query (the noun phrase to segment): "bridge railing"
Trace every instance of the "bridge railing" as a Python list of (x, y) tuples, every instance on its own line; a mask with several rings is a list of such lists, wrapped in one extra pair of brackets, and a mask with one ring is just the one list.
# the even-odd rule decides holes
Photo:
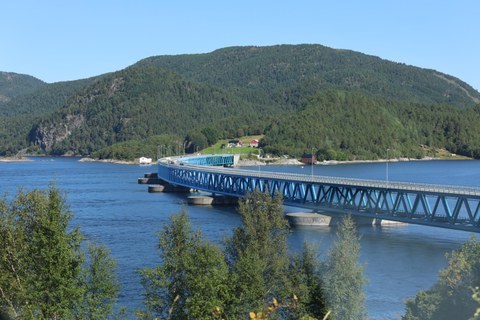
[(418, 191), (428, 193), (475, 196), (480, 196), (480, 187), (472, 187), (449, 185), (445, 185), (422, 183), (409, 182), (389, 181), (369, 179), (350, 178), (326, 176), (315, 176), (302, 174), (288, 173), (280, 173), (262, 170), (257, 170), (218, 167), (186, 164), (179, 161), (180, 157), (177, 158), (165, 161), (159, 161), (159, 165), (171, 167), (181, 167), (184, 169), (188, 169), (207, 172), (214, 172), (232, 175), (265, 178), (280, 180), (290, 180), (317, 183), (336, 185), (351, 186), (371, 188), (396, 190), (401, 191)]

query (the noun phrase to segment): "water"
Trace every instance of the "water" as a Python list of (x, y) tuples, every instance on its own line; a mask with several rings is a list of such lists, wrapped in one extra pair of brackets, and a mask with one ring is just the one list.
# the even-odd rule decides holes
[[(233, 228), (241, 223), (234, 208), (221, 208), (186, 206), (185, 195), (174, 194), (148, 193), (146, 185), (137, 185), (137, 179), (147, 172), (155, 172), (155, 166), (120, 165), (104, 163), (84, 163), (72, 158), (33, 158), (34, 162), (0, 163), (0, 193), (13, 196), (22, 185), (24, 189), (45, 188), (52, 182), (65, 193), (74, 216), (73, 224), (80, 226), (87, 239), (95, 239), (107, 245), (119, 266), (118, 276), (122, 286), (122, 291), (119, 304), (127, 307), (130, 312), (142, 307), (142, 290), (136, 270), (158, 264), (157, 233), (168, 220), (170, 215), (186, 209), (195, 228), (200, 228), (205, 236), (216, 243), (230, 235)], [(365, 274), (369, 281), (366, 288), (368, 314), (371, 319), (399, 319), (404, 310), (404, 300), (422, 290), (428, 289), (435, 281), (439, 270), (446, 265), (445, 253), (458, 248), (468, 239), (470, 233), (422, 226), (409, 225), (393, 227), (360, 227), (361, 241), (361, 262), (365, 264)], [(389, 180), (480, 186), (480, 161), (422, 161), (389, 163)], [(386, 163), (366, 163), (314, 167), (314, 175), (320, 175), (376, 179), (386, 179)], [(304, 241), (317, 245), (320, 257), (324, 257), (333, 240), (334, 234), (330, 228), (308, 229), (292, 229), (289, 241), (291, 251), (299, 250)], [(284, 167), (264, 166), (253, 170), (285, 171), (310, 174), (311, 166)], [(298, 210), (293, 208), (286, 208), (288, 212)]]

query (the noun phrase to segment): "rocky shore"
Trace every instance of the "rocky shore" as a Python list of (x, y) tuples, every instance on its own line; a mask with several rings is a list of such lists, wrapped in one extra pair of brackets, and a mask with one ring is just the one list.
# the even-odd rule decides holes
[(79, 162), (100, 162), (104, 163), (123, 164), (131, 164), (129, 165), (135, 164), (139, 165), (138, 161), (127, 161), (123, 160), (107, 159), (95, 159), (87, 157), (79, 159)]
[(25, 162), (32, 161), (32, 160), (26, 157), (0, 157), (0, 162)]

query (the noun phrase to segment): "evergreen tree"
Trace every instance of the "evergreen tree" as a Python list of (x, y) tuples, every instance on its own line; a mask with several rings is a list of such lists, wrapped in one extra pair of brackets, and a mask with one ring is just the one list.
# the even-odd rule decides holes
[(323, 289), (323, 283), (321, 280), (321, 266), (318, 254), (313, 246), (304, 243), (303, 250), (300, 255), (293, 257), (291, 261), (290, 271), (292, 284), (295, 293), (293, 303), (290, 309), (291, 313), (299, 319), (303, 316), (309, 315), (317, 319), (321, 319), (325, 316), (324, 312), (325, 308), (325, 299)]
[(338, 228), (335, 241), (332, 248), (330, 249), (326, 263), (326, 268), (324, 288), (327, 309), (331, 310), (332, 318), (342, 320), (355, 320), (366, 319), (366, 313), (364, 303), (365, 299), (363, 287), (366, 282), (363, 272), (363, 266), (359, 265), (358, 261), (360, 248), (360, 237), (357, 235), (354, 223), (350, 216), (346, 216)]
[(227, 243), (227, 252), (228, 262), (232, 272), (236, 278), (236, 290), (241, 306), (248, 308), (242, 312), (259, 310), (274, 298), (282, 300), (292, 297), (293, 294), (289, 278), (289, 256), (287, 250), (288, 223), (284, 216), (281, 196), (272, 197), (256, 190), (247, 196), (246, 200), (240, 203), (239, 211), (242, 221), (242, 225), (234, 230), (232, 238)]

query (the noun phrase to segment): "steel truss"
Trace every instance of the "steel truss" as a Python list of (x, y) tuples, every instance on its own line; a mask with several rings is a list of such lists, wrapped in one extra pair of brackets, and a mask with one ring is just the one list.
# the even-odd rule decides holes
[(317, 177), (302, 175), (276, 173), (190, 165), (185, 163), (180, 164), (168, 163), (160, 161), (158, 168), (159, 177), (173, 184), (184, 186), (213, 193), (236, 197), (245, 197), (246, 193), (258, 189), (271, 195), (282, 194), (285, 205), (325, 211), (335, 214), (347, 213), (356, 216), (374, 218), (475, 232), (480, 232), (480, 189), (460, 187), (427, 185), (420, 184), (339, 178)]

